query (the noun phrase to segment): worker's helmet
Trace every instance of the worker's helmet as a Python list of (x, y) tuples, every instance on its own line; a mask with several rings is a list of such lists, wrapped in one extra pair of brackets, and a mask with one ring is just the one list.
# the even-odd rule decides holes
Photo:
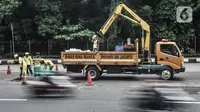
[(28, 51), (27, 53), (26, 51), (25, 55), (29, 55)]
[(16, 54), (15, 53), (14, 58), (16, 58), (20, 55)]

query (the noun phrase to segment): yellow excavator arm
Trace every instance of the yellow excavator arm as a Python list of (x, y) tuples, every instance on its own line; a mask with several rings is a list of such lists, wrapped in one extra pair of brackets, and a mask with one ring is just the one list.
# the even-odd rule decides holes
[[(101, 28), (99, 32), (102, 34), (100, 35), (105, 35), (105, 34), (117, 17), (118, 19), (118, 16), (121, 16), (135, 24), (141, 26), (141, 27), (143, 31), (142, 30), (143, 34), (142, 32), (142, 49), (146, 51), (149, 51), (150, 49), (150, 26), (142, 19), (128, 7), (124, 4), (119, 4), (115, 9), (111, 16), (108, 19)], [(123, 14), (122, 13), (122, 9), (126, 10), (132, 17), (132, 18)], [(144, 32), (145, 30), (145, 44), (144, 41), (144, 34), (143, 30)]]

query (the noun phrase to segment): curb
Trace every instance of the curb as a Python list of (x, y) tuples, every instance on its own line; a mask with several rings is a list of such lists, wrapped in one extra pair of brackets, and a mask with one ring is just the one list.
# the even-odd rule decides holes
[[(0, 65), (14, 65), (19, 64), (19, 61), (15, 60), (0, 60)], [(58, 60), (55, 59), (51, 60), (54, 64), (61, 64), (61, 60)]]
[[(11, 65), (15, 65), (20, 63), (16, 60), (0, 60), (0, 65), (9, 65), (7, 64)], [(195, 58), (197, 59), (184, 59), (184, 62), (187, 63), (200, 63), (200, 58)], [(55, 59), (51, 60), (54, 64), (61, 64), (61, 60), (58, 60)], [(155, 62), (155, 59), (152, 59), (152, 62)]]
[(187, 63), (200, 63), (200, 58), (195, 58), (197, 59), (184, 59), (184, 62)]

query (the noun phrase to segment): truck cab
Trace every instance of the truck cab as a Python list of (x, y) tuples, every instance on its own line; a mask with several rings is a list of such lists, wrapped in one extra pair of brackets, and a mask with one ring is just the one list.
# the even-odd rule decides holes
[(184, 57), (183, 57), (181, 52), (179, 48), (175, 42), (168, 42), (168, 40), (163, 40), (161, 41), (156, 43), (156, 47), (155, 51), (156, 57), (156, 61), (155, 59), (156, 64), (165, 65), (167, 65), (171, 67), (176, 73), (183, 72), (185, 71), (184, 62)]

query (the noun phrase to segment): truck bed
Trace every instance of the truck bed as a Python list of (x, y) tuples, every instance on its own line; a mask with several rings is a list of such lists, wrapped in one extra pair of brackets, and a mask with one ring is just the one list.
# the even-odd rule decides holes
[(61, 60), (63, 65), (88, 65), (92, 64), (105, 65), (138, 65), (138, 53), (136, 52), (61, 52)]

